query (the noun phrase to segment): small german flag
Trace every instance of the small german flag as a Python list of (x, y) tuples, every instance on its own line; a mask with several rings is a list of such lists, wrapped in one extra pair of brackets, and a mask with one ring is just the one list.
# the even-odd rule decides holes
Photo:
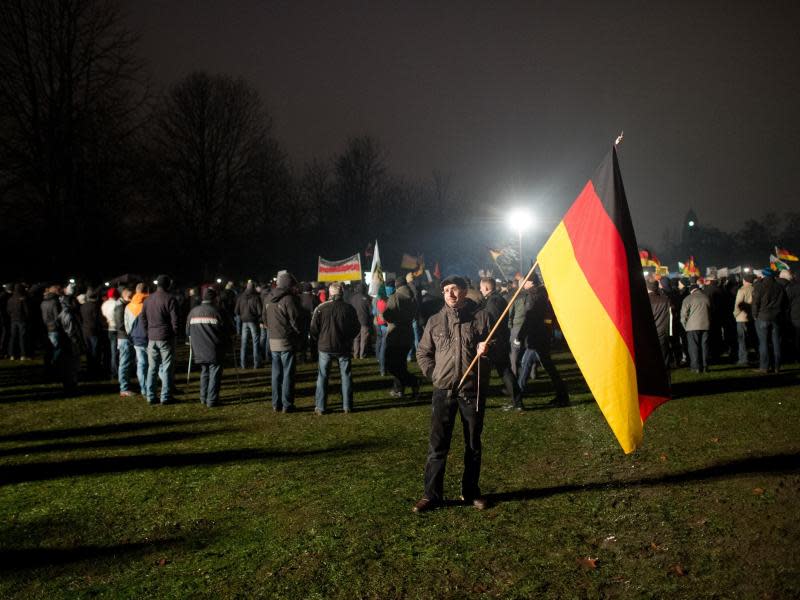
[(655, 408), (670, 398), (668, 375), (661, 356), (655, 326), (642, 272), (637, 245), (617, 160), (616, 149), (612, 149), (554, 231), (537, 257), (555, 314), (574, 357), (594, 397), (625, 453), (633, 452), (642, 442), (644, 421)]

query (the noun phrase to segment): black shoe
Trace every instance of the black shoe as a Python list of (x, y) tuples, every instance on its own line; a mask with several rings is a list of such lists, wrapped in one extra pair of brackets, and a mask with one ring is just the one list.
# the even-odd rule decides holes
[(569, 400), (568, 396), (557, 396), (551, 400), (548, 404), (548, 406), (555, 407), (564, 407), (569, 405)]
[(440, 502), (423, 497), (412, 507), (412, 512), (419, 514), (433, 510), (440, 506)]
[(414, 401), (419, 401), (420, 397), (420, 386), (421, 385), (417, 384), (413, 386), (412, 387), (412, 397)]

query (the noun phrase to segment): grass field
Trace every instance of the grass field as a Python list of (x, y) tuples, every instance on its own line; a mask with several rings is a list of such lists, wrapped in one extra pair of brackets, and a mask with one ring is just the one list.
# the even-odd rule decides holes
[[(266, 395), (266, 370), (241, 372), (241, 399), (232, 368), (225, 372), (222, 407), (209, 410), (197, 403), (197, 379), (185, 385), (185, 356), (178, 405), (149, 407), (141, 397), (120, 398), (112, 383), (84, 383), (79, 397), (61, 398), (59, 387), (40, 384), (39, 363), (0, 362), (0, 554), (0, 598), (113, 597), (117, 598), (250, 597), (277, 598), (793, 598), (800, 597), (800, 368), (791, 364), (782, 375), (765, 376), (722, 366), (703, 376), (677, 371), (674, 376), (675, 399), (656, 411), (646, 424), (644, 447), (631, 456), (623, 455), (569, 356), (557, 356), (572, 392), (571, 407), (546, 408), (551, 395), (547, 379), (532, 383), (525, 413), (499, 411), (505, 401), (496, 385), (487, 405), (482, 486), (494, 504), (487, 512), (454, 504), (420, 517), (409, 510), (421, 493), (429, 420), (428, 394), (420, 403), (389, 398), (390, 380), (379, 376), (374, 361), (355, 361), (356, 412), (344, 416), (337, 393), (330, 398), (334, 412), (319, 418), (313, 414), (314, 365), (299, 368), (298, 414), (273, 414)], [(463, 451), (457, 426), (446, 482), (446, 493), (457, 498)]]

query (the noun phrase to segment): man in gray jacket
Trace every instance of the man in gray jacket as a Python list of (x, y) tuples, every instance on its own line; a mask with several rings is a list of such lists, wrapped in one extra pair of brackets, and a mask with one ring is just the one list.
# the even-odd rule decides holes
[(687, 343), (691, 370), (696, 373), (708, 372), (709, 343), (709, 332), (711, 320), (710, 315), (711, 304), (709, 298), (700, 289), (697, 284), (693, 284), (689, 287), (690, 293), (683, 301), (681, 309), (681, 322), (687, 334)]
[(484, 405), (490, 377), (489, 361), (479, 361), (460, 389), (458, 384), (475, 356), (485, 354), (487, 349), (484, 341), (490, 329), (490, 316), (467, 297), (467, 284), (464, 278), (452, 275), (441, 282), (445, 304), (440, 312), (430, 318), (425, 328), (417, 350), (417, 361), (421, 370), (433, 383), (432, 408), (429, 447), (424, 476), (425, 488), (423, 497), (413, 507), (414, 512), (423, 513), (442, 504), (445, 466), (457, 412), (461, 417), (464, 439), (464, 467), (461, 485), (461, 500), (480, 509), (486, 508), (487, 502), (480, 492), (479, 483), (481, 460), (481, 434), (483, 425), (484, 409), (479, 408), (478, 402)]

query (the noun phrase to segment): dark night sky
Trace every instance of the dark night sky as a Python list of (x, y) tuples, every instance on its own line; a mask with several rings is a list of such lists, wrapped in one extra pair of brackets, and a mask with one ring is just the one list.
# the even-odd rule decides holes
[(451, 174), (456, 188), (486, 201), (499, 211), (523, 201), (540, 216), (541, 237), (546, 235), (587, 180), (620, 130), (626, 131), (619, 158), (640, 245), (660, 245), (665, 227), (677, 229), (690, 206), (702, 222), (733, 231), (747, 218), (800, 209), (794, 181), (800, 159), (800, 2), (683, 1), (647, 2), (301, 2), (137, 0), (126, 5), (131, 25), (142, 34), (141, 48), (157, 84), (170, 84), (195, 68), (244, 77), (259, 89), (274, 119), (275, 132), (297, 165), (315, 156), (325, 159), (342, 149), (347, 136), (370, 133), (387, 148), (391, 169), (413, 178), (425, 178), (436, 168)]

